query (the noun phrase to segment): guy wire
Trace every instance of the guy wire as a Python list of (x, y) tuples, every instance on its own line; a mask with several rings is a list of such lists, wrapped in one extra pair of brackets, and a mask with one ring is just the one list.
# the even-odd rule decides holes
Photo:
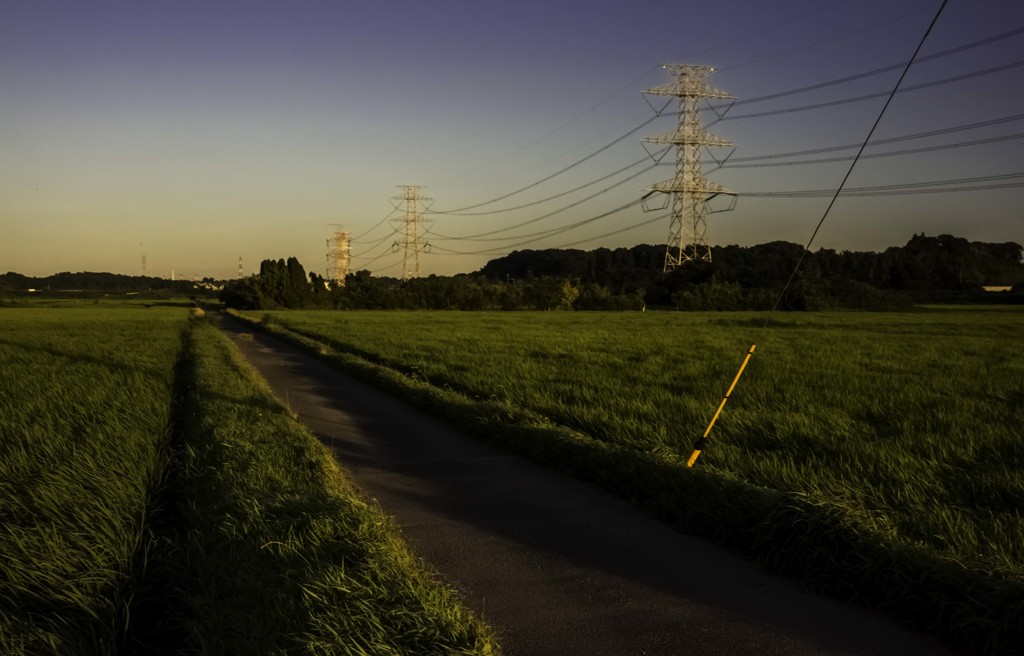
[(748, 363), (755, 351), (757, 343), (765, 330), (800, 268), (813, 242), (862, 154), (906, 75), (932, 30), (948, 1), (943, 0), (931, 22), (903, 70), (851, 164), (804, 248), (798, 261), (761, 327), (758, 331), (727, 391), (724, 395), (702, 436), (697, 439), (687, 462), (687, 467), (692, 467), (707, 444), (709, 435), (715, 423), (721, 414)]

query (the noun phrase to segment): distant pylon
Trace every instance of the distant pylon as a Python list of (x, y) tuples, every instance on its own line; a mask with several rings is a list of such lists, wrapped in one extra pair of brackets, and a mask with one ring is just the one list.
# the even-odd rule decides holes
[(419, 276), (419, 265), (418, 254), (422, 252), (426, 253), (430, 252), (430, 244), (419, 233), (419, 226), (431, 223), (428, 219), (423, 218), (423, 212), (433, 200), (422, 195), (423, 186), (399, 185), (400, 194), (392, 197), (396, 209), (401, 209), (404, 204), (405, 213), (402, 218), (395, 219), (391, 222), (400, 228), (404, 225), (404, 234), (401, 240), (396, 240), (393, 244), (394, 251), (403, 250), (403, 266), (402, 279), (407, 280)]
[[(700, 115), (702, 102), (709, 99), (724, 100), (735, 99), (732, 95), (709, 86), (704, 79), (716, 70), (709, 66), (669, 64), (662, 67), (676, 78), (671, 83), (645, 90), (644, 94), (679, 98), (678, 126), (673, 133), (642, 139), (647, 143), (675, 146), (676, 156), (675, 177), (655, 184), (644, 197), (644, 210), (671, 208), (671, 219), (663, 271), (670, 271), (689, 261), (711, 261), (711, 251), (707, 241), (707, 215), (712, 213), (707, 202), (719, 195), (732, 196), (732, 201), (726, 209), (732, 209), (735, 203), (735, 193), (716, 183), (710, 182), (704, 175), (701, 163), (701, 152), (711, 147), (726, 147), (735, 146), (731, 142), (708, 133), (702, 124)], [(656, 192), (668, 195), (668, 203), (658, 208), (649, 208), (645, 200)], [(671, 103), (670, 99), (659, 109), (652, 107), (659, 115)]]
[(239, 256), (238, 261), (238, 277), (240, 280), (243, 276), (243, 263), (242, 256)]
[(350, 236), (348, 232), (343, 230), (342, 224), (328, 224), (334, 228), (331, 237), (327, 239), (327, 251), (326, 280), (334, 283), (338, 286), (344, 286), (346, 277), (349, 273), (350, 261)]
[(142, 275), (145, 276), (147, 272), (147, 265), (146, 256), (147, 255), (143, 254), (141, 260)]

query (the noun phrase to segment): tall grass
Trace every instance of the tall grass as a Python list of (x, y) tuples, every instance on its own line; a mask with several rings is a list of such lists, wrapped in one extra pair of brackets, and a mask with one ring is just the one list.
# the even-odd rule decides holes
[[(761, 337), (757, 353), (694, 472), (681, 464), (705, 426), (763, 319), (754, 314), (388, 313), (278, 312), (266, 316), (277, 330), (358, 369), (358, 360), (400, 375), (410, 382), (400, 384), (386, 374), (367, 374), (423, 395), (425, 385), (454, 405), (499, 406), (533, 415), (536, 427), (568, 428), (624, 456), (596, 458), (584, 476), (604, 482), (678, 525), (696, 527), (727, 543), (756, 543), (762, 557), (818, 586), (876, 604), (889, 603), (896, 614), (914, 616), (935, 630), (994, 650), (1020, 640), (1024, 613), (1024, 447), (1024, 362), (1018, 352), (1024, 312), (1010, 309), (885, 314), (844, 313), (789, 315), (778, 318)], [(647, 492), (655, 483), (625, 476), (632, 462), (644, 462), (685, 482), (689, 494), (728, 489), (737, 501), (709, 499), (722, 512), (713, 519), (688, 506), (685, 498)], [(844, 543), (848, 562), (827, 563), (830, 539)], [(567, 460), (585, 458), (577, 448), (550, 459), (568, 469), (588, 469)], [(941, 596), (906, 609), (916, 587)], [(494, 411), (478, 432), (500, 432), (501, 414)], [(743, 499), (764, 503), (760, 519), (740, 507)], [(927, 586), (905, 578), (916, 567), (933, 579)], [(761, 525), (767, 515), (800, 526)], [(761, 533), (751, 534), (750, 522), (758, 522)]]
[(326, 448), (296, 422), (277, 401), (225, 338), (209, 325), (199, 324), (191, 335), (184, 372), (190, 383), (182, 405), (177, 471), (180, 523), (176, 564), (183, 603), (179, 611), (189, 647), (200, 653), (270, 654), (275, 653), (354, 654), (489, 654), (498, 651), (487, 629), (459, 604), (454, 594), (421, 567), (381, 511), (363, 500), (335, 463)]
[(490, 654), (498, 650), (486, 627), (461, 606), (453, 593), (429, 574), (405, 546), (385, 516), (362, 499), (321, 445), (289, 416), (225, 340), (195, 314), (190, 328), (183, 308), (0, 309), (0, 591), (0, 654), (227, 653), (400, 654)]
[(145, 534), (146, 498), (162, 472), (161, 450), (169, 421), (173, 371), (187, 314), (181, 309), (0, 309), (0, 480), (0, 653), (108, 654), (117, 650), (128, 630), (133, 584), (141, 574), (148, 541)]

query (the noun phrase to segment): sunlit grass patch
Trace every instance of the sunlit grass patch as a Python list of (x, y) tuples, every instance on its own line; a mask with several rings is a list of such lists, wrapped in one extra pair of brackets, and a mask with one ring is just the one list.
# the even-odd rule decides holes
[(117, 649), (128, 628), (133, 584), (140, 574), (148, 540), (145, 530), (147, 497), (163, 470), (162, 448), (167, 437), (174, 369), (186, 316), (184, 309), (70, 309), (0, 309), (0, 510), (0, 653), (106, 653)]

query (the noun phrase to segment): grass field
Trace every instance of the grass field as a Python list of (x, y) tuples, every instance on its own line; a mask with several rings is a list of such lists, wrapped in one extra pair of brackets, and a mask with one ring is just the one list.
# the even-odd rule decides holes
[(221, 335), (183, 308), (182, 307), (0, 308), (0, 597), (0, 654), (226, 653), (403, 654), (490, 654), (498, 650), (488, 631), (408, 551), (384, 515), (361, 498), (325, 450), (289, 416)]
[[(688, 494), (728, 483), (737, 501), (757, 497), (773, 508), (804, 509), (781, 514), (798, 529), (766, 522), (719, 498), (707, 501), (722, 512), (714, 519), (669, 494), (642, 502), (655, 514), (755, 552), (815, 585), (880, 606), (888, 594), (892, 612), (913, 618), (936, 631), (992, 649), (1019, 641), (1024, 617), (1024, 453), (1024, 360), (1018, 354), (1024, 311), (971, 308), (896, 314), (849, 313), (776, 315), (759, 340), (758, 349), (699, 462), (695, 479), (682, 463), (707, 423), (763, 320), (762, 315), (677, 313), (473, 313), (277, 312), (267, 315), (276, 329), (343, 363), (357, 361), (404, 376), (410, 389), (432, 388), (434, 407), (456, 394), (465, 411), (473, 402), (496, 409), (476, 432), (498, 432), (503, 406), (509, 418), (524, 410), (537, 428), (567, 429), (621, 454), (634, 454), (685, 478)], [(644, 486), (595, 467), (582, 474), (636, 500), (645, 496)], [(549, 460), (578, 472), (587, 468), (553, 455)], [(913, 580), (915, 567), (935, 581), (923, 587)], [(817, 549), (818, 557), (850, 560), (822, 565), (807, 555)], [(814, 530), (798, 525), (812, 514), (822, 521)], [(757, 521), (758, 531), (737, 528), (744, 521)], [(830, 541), (842, 541), (850, 553), (842, 555)], [(622, 456), (612, 467), (629, 468), (630, 459)], [(979, 596), (969, 603), (953, 597)]]
[(118, 311), (17, 309), (0, 311), (0, 528), (0, 649), (4, 653), (109, 653), (117, 647), (127, 630), (133, 585), (139, 576), (147, 545), (144, 533), (148, 496), (163, 472), (162, 449), (169, 425), (174, 367), (186, 323), (184, 310), (126, 308)]

